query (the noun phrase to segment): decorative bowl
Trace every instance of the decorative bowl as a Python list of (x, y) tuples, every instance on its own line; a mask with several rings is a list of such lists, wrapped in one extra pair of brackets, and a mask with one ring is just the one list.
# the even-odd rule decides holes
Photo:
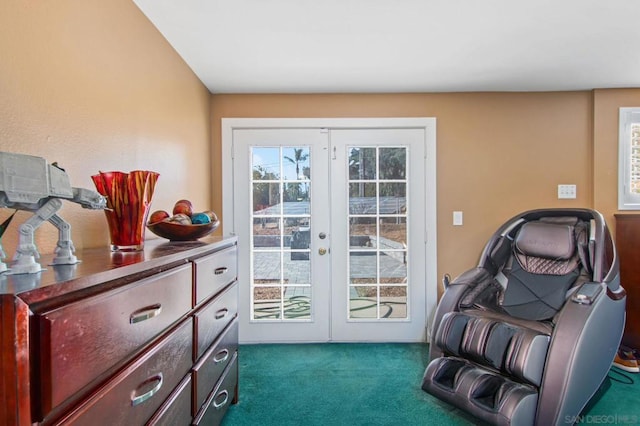
[(159, 236), (170, 240), (171, 241), (191, 241), (196, 240), (209, 234), (219, 227), (220, 221), (216, 219), (216, 221), (205, 224), (186, 225), (173, 222), (162, 221), (151, 224), (147, 223), (147, 227), (150, 231)]

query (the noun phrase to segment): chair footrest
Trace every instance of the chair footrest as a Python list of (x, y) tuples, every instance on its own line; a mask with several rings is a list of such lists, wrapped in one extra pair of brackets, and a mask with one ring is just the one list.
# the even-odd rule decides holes
[(533, 425), (535, 418), (538, 396), (538, 392), (535, 387), (513, 381), (505, 377), (460, 358), (452, 357), (434, 359), (427, 367), (423, 380), (422, 389), (431, 394), (485, 421), (498, 425)]
[(550, 341), (550, 336), (535, 329), (521, 324), (516, 324), (498, 315), (492, 316), (480, 311), (469, 310), (461, 312), (450, 312), (444, 315), (435, 336), (434, 344), (452, 356), (469, 359), (476, 363), (512, 376), (518, 380), (536, 386), (541, 384), (543, 369)]

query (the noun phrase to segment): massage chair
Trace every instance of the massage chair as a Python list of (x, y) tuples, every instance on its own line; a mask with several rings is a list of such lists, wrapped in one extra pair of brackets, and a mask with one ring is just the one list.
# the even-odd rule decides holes
[(626, 294), (619, 281), (619, 267), (613, 240), (601, 214), (590, 209), (547, 209), (530, 211), (517, 215), (500, 227), (485, 246), (477, 267), (463, 273), (452, 281), (445, 280), (445, 290), (438, 305), (432, 325), (429, 358), (422, 385), (423, 390), (489, 424), (504, 425), (549, 425), (572, 424), (579, 420), (580, 413), (604, 381), (619, 346), (624, 328)]

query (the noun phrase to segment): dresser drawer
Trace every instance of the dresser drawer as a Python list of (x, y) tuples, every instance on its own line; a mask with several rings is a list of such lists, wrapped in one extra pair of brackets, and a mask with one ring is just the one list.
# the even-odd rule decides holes
[(33, 353), (34, 359), (40, 359), (40, 370), (36, 386), (42, 406), (42, 416), (46, 416), (48, 412), (94, 380), (104, 378), (103, 374), (139, 350), (168, 327), (189, 312), (191, 305), (192, 270), (189, 263), (115, 290), (85, 299), (58, 309), (37, 315), (40, 329), (39, 341), (35, 346), (40, 348), (38, 353)]
[(235, 353), (223, 376), (207, 399), (194, 420), (193, 424), (207, 426), (220, 424), (229, 406), (234, 402), (237, 390), (238, 380), (238, 376), (237, 353)]
[(236, 279), (237, 275), (237, 246), (229, 248), (208, 256), (200, 258), (194, 260), (195, 275), (196, 279), (195, 284), (195, 301), (194, 306), (200, 303), (210, 296), (218, 292), (226, 285)]
[(237, 351), (238, 347), (238, 321), (234, 320), (227, 328), (215, 343), (206, 351), (201, 360), (194, 368), (194, 388), (195, 392), (194, 397), (195, 406), (196, 410), (202, 406), (211, 390), (212, 385), (218, 382), (223, 372)]
[(148, 426), (171, 426), (190, 425), (192, 420), (192, 386), (191, 375), (188, 375), (179, 385), (155, 414), (147, 423)]
[(190, 370), (192, 363), (191, 357), (192, 343), (192, 326), (191, 319), (186, 319), (170, 334), (162, 339), (159, 344), (138, 358), (112, 379), (62, 423), (77, 426), (83, 425), (92, 426), (101, 419), (109, 419), (109, 425), (131, 426), (144, 424), (158, 409)]
[(237, 299), (238, 287), (237, 282), (235, 282), (223, 292), (210, 301), (200, 310), (194, 315), (197, 345), (195, 349), (195, 354), (194, 361), (200, 358), (218, 336), (223, 329), (233, 320), (237, 313)]

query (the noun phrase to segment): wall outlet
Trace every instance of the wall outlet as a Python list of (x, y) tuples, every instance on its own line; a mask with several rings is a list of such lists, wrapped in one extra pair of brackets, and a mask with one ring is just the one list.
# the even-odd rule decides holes
[(562, 184), (558, 185), (558, 199), (576, 199), (577, 189), (575, 184)]

